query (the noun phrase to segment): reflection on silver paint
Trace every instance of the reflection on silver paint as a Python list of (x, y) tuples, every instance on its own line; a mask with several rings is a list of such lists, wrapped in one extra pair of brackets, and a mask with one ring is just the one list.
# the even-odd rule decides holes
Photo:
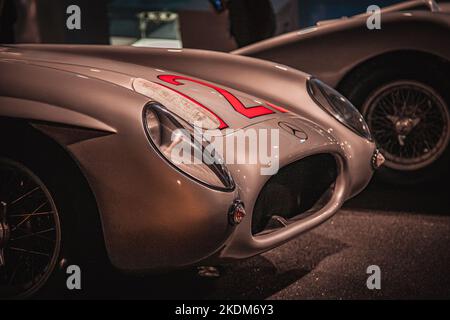
[[(54, 139), (76, 159), (89, 184), (98, 205), (107, 252), (114, 266), (124, 271), (146, 271), (150, 269), (187, 266), (208, 260), (245, 258), (273, 248), (315, 227), (333, 215), (347, 199), (357, 194), (368, 184), (373, 172), (371, 160), (376, 146), (339, 123), (313, 101), (306, 90), (306, 82), (309, 75), (291, 68), (279, 69), (275, 63), (234, 55), (196, 50), (174, 50), (100, 46), (18, 45), (0, 49), (0, 116), (29, 121), (37, 120), (52, 124), (52, 128), (63, 127), (64, 131), (40, 130)], [(224, 88), (251, 107), (253, 101), (269, 101), (286, 109), (288, 113), (279, 112), (249, 119), (235, 111), (222, 96), (213, 95), (198, 84), (188, 82), (175, 88), (181, 92), (199, 101), (224, 120), (231, 129), (275, 129), (281, 121), (300, 127), (308, 138), (301, 144), (295, 135), (279, 129), (278, 157), (280, 168), (309, 156), (324, 153), (332, 155), (335, 159), (338, 171), (333, 194), (327, 203), (305, 219), (291, 221), (284, 227), (262, 235), (253, 236), (251, 230), (252, 213), (258, 194), (270, 177), (259, 174), (265, 163), (229, 165), (229, 169), (236, 183), (235, 190), (226, 192), (212, 189), (184, 175), (162, 158), (151, 148), (143, 126), (142, 113), (150, 98), (134, 91), (131, 85), (133, 79), (139, 78), (155, 82), (163, 70), (200, 79)], [(237, 198), (243, 201), (247, 215), (238, 226), (229, 226), (228, 210)], [(70, 136), (72, 127), (108, 134), (68, 144), (65, 135)], [(14, 63), (7, 61), (10, 52), (20, 53)], [(345, 140), (350, 147), (341, 147)], [(91, 68), (101, 71), (93, 74)]]
[[(312, 74), (331, 86), (336, 87), (345, 76), (360, 64), (370, 59), (387, 53), (407, 50), (424, 52), (450, 60), (450, 47), (448, 43), (448, 34), (450, 30), (450, 6), (442, 1), (439, 5), (434, 1), (413, 0), (402, 2), (381, 9), (383, 29), (390, 32), (373, 32), (367, 29), (366, 24), (367, 13), (363, 13), (354, 17), (343, 19), (334, 19), (328, 23), (321, 22), (318, 26), (311, 27), (274, 37), (233, 51), (233, 54), (255, 57), (286, 65)], [(413, 38), (409, 36), (411, 30), (415, 30)], [(428, 6), (429, 10), (422, 10), (424, 4)], [(424, 26), (417, 29), (417, 25)], [(334, 46), (330, 51), (330, 44)]]

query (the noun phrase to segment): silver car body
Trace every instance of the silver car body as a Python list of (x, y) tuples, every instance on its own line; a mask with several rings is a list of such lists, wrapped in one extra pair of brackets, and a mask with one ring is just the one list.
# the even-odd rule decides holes
[(367, 19), (370, 14), (362, 14), (352, 17), (319, 22), (314, 26), (289, 33), (250, 45), (231, 52), (235, 54), (255, 57), (288, 65), (318, 77), (333, 87), (339, 88), (340, 83), (359, 66), (374, 58), (406, 51), (412, 53), (424, 53), (435, 58), (450, 62), (450, 44), (448, 40), (448, 36), (450, 29), (450, 5), (443, 3), (437, 7), (434, 1), (413, 0), (381, 9), (381, 30), (367, 28)]
[[(86, 179), (96, 200), (108, 254), (114, 266), (125, 271), (133, 271), (186, 266), (217, 259), (221, 261), (248, 257), (273, 248), (320, 224), (332, 216), (346, 200), (360, 192), (368, 183), (373, 174), (372, 158), (375, 151), (374, 143), (356, 134), (320, 108), (307, 92), (307, 74), (279, 64), (228, 54), (194, 50), (148, 49), (127, 47), (51, 45), (16, 45), (0, 47), (0, 118), (26, 121), (62, 146), (75, 160)], [(280, 168), (315, 154), (331, 154), (336, 161), (337, 176), (331, 198), (313, 213), (302, 219), (294, 219), (284, 226), (265, 233), (253, 235), (251, 231), (252, 212), (259, 193), (270, 177), (259, 174), (261, 165), (233, 165), (229, 167), (237, 187), (231, 191), (215, 190), (197, 182), (179, 172), (151, 148), (142, 123), (143, 107), (149, 103), (149, 98), (133, 90), (133, 79), (140, 78), (161, 83), (158, 76), (163, 74), (180, 75), (214, 84), (231, 92), (249, 107), (261, 101), (281, 106), (290, 112), (282, 112), (272, 109), (272, 113), (251, 119), (244, 117), (231, 108), (229, 103), (216, 91), (194, 82), (183, 80), (180, 86), (166, 85), (201, 102), (225, 121), (231, 129), (266, 128), (278, 128), (281, 121), (300, 127), (309, 138), (301, 144), (295, 135), (280, 129)], [(228, 221), (228, 210), (237, 198), (244, 202), (247, 215), (239, 225), (231, 226)]]

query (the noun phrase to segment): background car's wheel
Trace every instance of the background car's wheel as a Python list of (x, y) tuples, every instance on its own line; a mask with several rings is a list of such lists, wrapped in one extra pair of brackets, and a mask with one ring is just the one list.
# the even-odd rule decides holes
[[(54, 142), (42, 136), (38, 138), (28, 136), (27, 129), (23, 129), (23, 135), (15, 139), (15, 143), (3, 141), (0, 155), (0, 299), (10, 299), (35, 297), (42, 298), (80, 297), (86, 295), (93, 280), (104, 272), (106, 257), (101, 229), (96, 210), (96, 206), (85, 182), (76, 168), (70, 162), (70, 157), (56, 147)], [(69, 290), (67, 286), (68, 275), (65, 269), (70, 265), (80, 266), (81, 272), (81, 290)]]
[(380, 177), (392, 183), (402, 184), (415, 183), (433, 180), (449, 173), (450, 148), (448, 148), (450, 137), (450, 80), (443, 69), (437, 63), (427, 60), (418, 60), (405, 57), (403, 59), (392, 61), (377, 61), (369, 64), (359, 69), (346, 79), (339, 89), (359, 108), (366, 119), (376, 142), (386, 159), (385, 165), (379, 173)]

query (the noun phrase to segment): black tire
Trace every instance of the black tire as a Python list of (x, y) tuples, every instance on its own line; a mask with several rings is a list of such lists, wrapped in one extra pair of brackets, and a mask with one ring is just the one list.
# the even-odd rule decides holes
[[(379, 147), (387, 159), (385, 165), (380, 169), (378, 174), (380, 178), (387, 182), (397, 184), (409, 184), (431, 182), (449, 174), (450, 152), (448, 145), (450, 130), (448, 118), (450, 102), (450, 80), (447, 73), (449, 69), (445, 63), (437, 60), (414, 57), (405, 54), (400, 56), (372, 61), (358, 68), (347, 77), (338, 88), (364, 115), (369, 126)], [(377, 121), (368, 110), (374, 110), (375, 103), (380, 101), (383, 94), (388, 94), (388, 89), (392, 90), (399, 89), (403, 90), (409, 88), (416, 91), (423, 90), (423, 94), (432, 96), (430, 105), (442, 115), (442, 137), (436, 145), (435, 153), (423, 154), (422, 161), (415, 162), (411, 159), (402, 160), (402, 156), (393, 154), (390, 161), (389, 154), (384, 148), (390, 142), (389, 147), (394, 148), (398, 142), (397, 150), (400, 150), (401, 143), (405, 143), (402, 134), (395, 132), (391, 138), (385, 138), (384, 142), (374, 131)], [(421, 138), (419, 131), (415, 132), (419, 126), (413, 127), (406, 139), (410, 139), (407, 143), (419, 142)], [(392, 126), (392, 131), (401, 130), (396, 121)], [(431, 119), (419, 120), (430, 123)], [(435, 121), (437, 125), (441, 126), (441, 121)], [(419, 149), (427, 150), (421, 145)], [(393, 138), (396, 133), (398, 138)]]
[[(40, 185), (54, 205), (47, 208), (56, 209), (57, 215), (55, 219), (60, 228), (59, 242), (55, 246), (55, 262), (43, 270), (43, 282), (35, 281), (36, 283), (27, 289), (5, 296), (0, 295), (0, 299), (33, 298), (45, 299), (50, 298), (70, 298), (85, 297), (97, 276), (103, 274), (107, 262), (102, 233), (95, 202), (86, 182), (68, 155), (53, 142), (42, 135), (34, 129), (29, 130), (34, 131), (32, 135), (25, 134), (23, 140), (19, 137), (13, 142), (2, 141), (2, 148), (0, 152), (0, 169), (8, 166), (22, 169), (26, 175), (34, 178)], [(81, 270), (81, 290), (69, 290), (66, 283), (69, 276), (66, 272), (69, 265), (79, 266)], [(8, 287), (5, 279), (0, 279), (0, 293)], [(25, 266), (21, 268), (19, 262), (13, 267), (19, 270), (26, 270)], [(0, 197), (5, 198), (5, 190), (0, 190)], [(36, 245), (38, 239), (34, 239), (32, 246)], [(21, 260), (9, 259), (16, 262)], [(30, 230), (35, 231), (33, 225)], [(38, 219), (33, 217), (30, 221)]]

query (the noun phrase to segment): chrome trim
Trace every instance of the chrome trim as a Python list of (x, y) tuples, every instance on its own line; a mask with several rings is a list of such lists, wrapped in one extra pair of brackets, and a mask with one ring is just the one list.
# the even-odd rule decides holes
[(385, 160), (385, 158), (381, 152), (377, 149), (376, 149), (372, 157), (372, 167), (376, 170), (377, 170), (384, 164)]

